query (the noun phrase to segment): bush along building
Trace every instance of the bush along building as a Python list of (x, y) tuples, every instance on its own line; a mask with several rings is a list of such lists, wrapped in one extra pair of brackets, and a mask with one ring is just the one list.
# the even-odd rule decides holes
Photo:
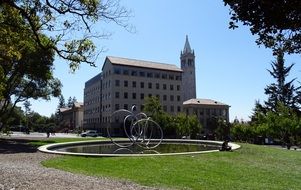
[(200, 107), (204, 104), (203, 108), (205, 113), (209, 112), (213, 113), (217, 112), (219, 116), (228, 121), (229, 113), (229, 106), (221, 103), (217, 104), (211, 104), (207, 106), (208, 101), (204, 101), (201, 99), (196, 99), (195, 55), (189, 44), (188, 35), (186, 38), (184, 48), (180, 55), (181, 69), (175, 65), (160, 63), (149, 61), (109, 56), (106, 57), (102, 68), (102, 72), (89, 80), (85, 83), (84, 96), (84, 129), (93, 129), (97, 130), (104, 135), (106, 135), (106, 128), (109, 127), (115, 136), (123, 136), (122, 124), (123, 118), (116, 117), (110, 118), (115, 110), (124, 109), (130, 110), (133, 105), (137, 107), (137, 112), (143, 111), (144, 101), (146, 97), (156, 96), (159, 99), (164, 111), (171, 114), (177, 114), (182, 112), (190, 115), (196, 114), (204, 129), (210, 129), (206, 121), (211, 114), (205, 117), (190, 110), (194, 110)]

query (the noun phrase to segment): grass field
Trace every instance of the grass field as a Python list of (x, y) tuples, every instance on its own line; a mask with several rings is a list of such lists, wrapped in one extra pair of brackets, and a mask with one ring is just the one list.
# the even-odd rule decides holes
[(233, 152), (222, 152), (205, 154), (190, 156), (174, 156), (121, 158), (100, 158), (69, 156), (65, 156), (45, 161), (42, 164), (47, 167), (51, 167), (76, 173), (94, 176), (104, 176), (133, 181), (140, 184), (148, 186), (173, 188), (180, 189), (276, 189), (301, 189), (301, 152), (284, 150), (275, 148), (246, 144), (242, 144), (242, 148)]

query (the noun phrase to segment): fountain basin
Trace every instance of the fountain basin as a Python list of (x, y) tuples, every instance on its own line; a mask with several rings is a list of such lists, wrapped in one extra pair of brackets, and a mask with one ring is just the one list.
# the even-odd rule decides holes
[[(139, 142), (133, 146), (129, 148), (121, 148), (115, 145), (109, 140), (82, 141), (62, 143), (58, 143), (46, 145), (39, 147), (38, 150), (42, 152), (49, 153), (67, 155), (87, 156), (102, 157), (117, 157), (124, 156), (128, 157), (139, 156), (160, 156), (183, 155), (198, 154), (214, 152), (219, 152), (219, 148), (221, 147), (222, 141), (195, 140), (181, 139), (163, 139), (161, 145), (153, 149), (146, 149), (137, 145)], [(130, 140), (114, 140), (120, 144), (125, 144), (130, 143)], [(241, 147), (233, 143), (229, 143), (233, 151)], [(155, 142), (159, 140), (153, 139), (152, 142)]]

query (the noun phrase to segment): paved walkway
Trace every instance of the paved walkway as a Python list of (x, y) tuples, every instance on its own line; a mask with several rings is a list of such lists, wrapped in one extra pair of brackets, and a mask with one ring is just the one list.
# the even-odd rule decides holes
[(0, 139), (0, 190), (36, 190), (34, 189), (43, 190), (76, 190), (80, 189), (99, 190), (106, 189), (104, 190), (123, 189), (137, 190), (146, 189), (155, 189), (152, 188), (141, 186), (131, 182), (111, 179), (102, 177), (101, 178), (75, 174), (51, 168), (46, 168), (41, 165), (41, 161), (56, 157), (58, 156), (39, 152), (34, 148), (28, 145), (26, 140), (20, 140)]

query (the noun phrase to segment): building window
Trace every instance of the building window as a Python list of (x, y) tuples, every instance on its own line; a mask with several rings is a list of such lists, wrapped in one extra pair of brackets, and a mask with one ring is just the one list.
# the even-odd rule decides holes
[(148, 94), (148, 97), (152, 97), (152, 94)]
[(129, 75), (129, 70), (125, 70), (127, 69), (123, 70), (123, 75)]
[(155, 73), (155, 78), (160, 78), (160, 73)]
[(167, 106), (165, 104), (163, 107), (163, 111), (166, 112), (167, 112)]
[(156, 83), (156, 89), (159, 89), (159, 85), (160, 87), (159, 83)]
[(124, 81), (124, 87), (128, 87), (128, 81)]
[(147, 74), (148, 79), (149, 78), (153, 78), (153, 73), (149, 72)]
[(177, 106), (177, 112), (181, 112), (181, 107), (179, 106)]
[(128, 110), (128, 104), (124, 104), (124, 109)]
[(143, 100), (144, 98), (144, 93), (141, 93), (140, 95), (140, 99)]
[(140, 70), (139, 74), (141, 77), (145, 77), (145, 72), (141, 71)]
[(119, 92), (115, 92), (115, 98), (119, 99), (118, 98), (120, 97), (120, 93)]
[(201, 116), (205, 115), (204, 114), (204, 110), (202, 109), (200, 109), (199, 114)]
[(131, 71), (131, 76), (137, 76), (137, 71)]
[(144, 82), (141, 82), (140, 85), (141, 88), (144, 88)]
[(163, 101), (166, 101), (167, 99), (167, 95), (163, 95)]
[(148, 88), (151, 89), (152, 89), (152, 83), (148, 83)]
[(170, 80), (174, 80), (174, 75), (170, 74), (169, 77)]
[(171, 112), (174, 112), (174, 106), (171, 106), (170, 109)]
[(160, 95), (158, 94), (157, 93), (156, 98), (160, 99)]
[(206, 115), (208, 115), (209, 117), (210, 113), (210, 109), (206, 109)]
[(132, 99), (136, 99), (136, 93), (132, 93)]
[(136, 81), (133, 81), (132, 83), (132, 87), (135, 88), (136, 88)]
[(162, 79), (167, 79), (167, 74), (162, 74)]
[(120, 86), (120, 80), (115, 80), (115, 86), (118, 86), (116, 87)]
[(174, 90), (174, 86), (172, 85), (170, 85), (170, 90)]
[(180, 91), (180, 85), (177, 85), (177, 91)]
[(118, 68), (114, 68), (114, 74), (121, 74), (121, 70)]
[(178, 103), (181, 99), (179, 94), (177, 97), (177, 98)]
[(115, 104), (115, 110), (119, 110), (120, 108), (119, 109), (119, 104)]
[(181, 82), (181, 76), (176, 76), (176, 80), (180, 80)]
[(170, 95), (170, 101), (174, 101), (174, 96), (172, 95)]
[(166, 90), (167, 89), (167, 85), (165, 84), (163, 84), (163, 89)]
[(128, 93), (126, 92), (124, 92), (124, 99), (128, 99)]
[(141, 105), (140, 107), (140, 111), (143, 111), (144, 109), (144, 105)]

